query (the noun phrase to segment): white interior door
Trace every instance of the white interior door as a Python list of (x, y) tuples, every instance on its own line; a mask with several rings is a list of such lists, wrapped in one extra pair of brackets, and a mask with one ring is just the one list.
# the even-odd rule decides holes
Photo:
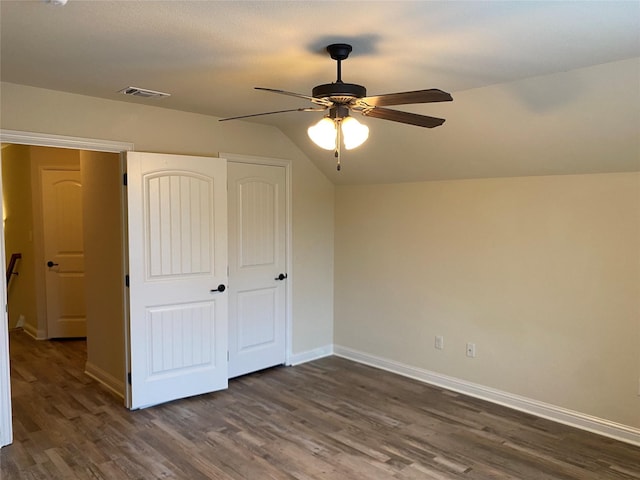
[(286, 256), (286, 175), (284, 167), (230, 162), (228, 167), (229, 207), (229, 273), (230, 277), (229, 310), (229, 379), (234, 377), (284, 363), (286, 355), (286, 285), (287, 279)]
[(43, 204), (43, 227), (46, 270), (47, 338), (86, 337), (86, 311), (84, 289), (84, 258), (82, 208), (82, 190), (80, 170), (50, 170), (46, 169), (41, 171), (42, 200)]
[(128, 225), (129, 231), (131, 408), (139, 408), (190, 396), (227, 388), (227, 326), (228, 292), (225, 288), (227, 283), (227, 218), (226, 159), (129, 152), (127, 156), (128, 188)]

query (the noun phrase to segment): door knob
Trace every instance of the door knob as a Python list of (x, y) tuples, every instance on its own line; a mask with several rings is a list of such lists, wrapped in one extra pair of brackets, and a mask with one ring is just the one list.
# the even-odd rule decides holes
[(275, 276), (275, 280), (281, 281), (287, 278), (288, 276), (288, 275), (284, 273), (280, 273), (276, 278)]
[(218, 285), (217, 289), (212, 289), (211, 292), (219, 292), (221, 293), (225, 291), (226, 290), (226, 286), (223, 284), (219, 284), (221, 285)]
[(48, 261), (47, 264), (48, 267), (50, 268), (54, 266), (58, 266), (60, 264), (56, 263), (52, 262), (54, 261)]

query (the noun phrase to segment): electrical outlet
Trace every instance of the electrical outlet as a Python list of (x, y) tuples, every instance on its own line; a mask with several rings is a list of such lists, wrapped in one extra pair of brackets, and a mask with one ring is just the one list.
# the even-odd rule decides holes
[(442, 350), (444, 347), (444, 339), (442, 335), (438, 335), (436, 336), (435, 337), (435, 341), (434, 345), (436, 349)]
[(476, 356), (476, 345), (473, 343), (467, 343), (466, 346), (466, 356), (468, 357), (475, 358)]

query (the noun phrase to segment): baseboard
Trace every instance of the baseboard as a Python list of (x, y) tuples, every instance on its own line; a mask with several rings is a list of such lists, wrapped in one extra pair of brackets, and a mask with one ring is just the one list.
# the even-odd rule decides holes
[(297, 365), (329, 356), (333, 355), (333, 345), (327, 345), (322, 347), (321, 347), (308, 351), (290, 355), (288, 361), (287, 365), (293, 366)]
[(640, 429), (621, 424), (532, 399), (491, 388), (445, 375), (379, 357), (338, 345), (333, 346), (334, 355), (404, 376), (436, 386), (485, 400), (550, 420), (611, 438), (635, 445), (640, 447)]
[(85, 374), (101, 384), (120, 398), (124, 399), (125, 386), (123, 380), (120, 380), (90, 362), (86, 362), (85, 367)]
[(46, 335), (44, 331), (38, 329), (32, 325), (25, 323), (24, 328), (23, 326), (23, 331), (36, 340), (44, 340), (46, 339)]

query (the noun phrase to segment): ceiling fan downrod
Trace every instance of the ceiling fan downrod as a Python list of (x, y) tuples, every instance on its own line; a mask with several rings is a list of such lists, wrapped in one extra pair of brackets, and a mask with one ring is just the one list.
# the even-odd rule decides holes
[(341, 76), (341, 62), (349, 57), (352, 47), (351, 45), (342, 43), (328, 45), (326, 49), (332, 59), (336, 60), (337, 64), (337, 77), (336, 82), (328, 84), (319, 85), (313, 88), (312, 93), (313, 98), (328, 99), (337, 104), (348, 104), (354, 99), (366, 97), (366, 88), (360, 85), (343, 82)]
[(337, 64), (337, 78), (336, 83), (342, 83), (341, 74), (341, 61), (347, 59), (352, 50), (352, 46), (348, 44), (340, 43), (328, 45), (326, 48), (332, 59), (336, 60)]

